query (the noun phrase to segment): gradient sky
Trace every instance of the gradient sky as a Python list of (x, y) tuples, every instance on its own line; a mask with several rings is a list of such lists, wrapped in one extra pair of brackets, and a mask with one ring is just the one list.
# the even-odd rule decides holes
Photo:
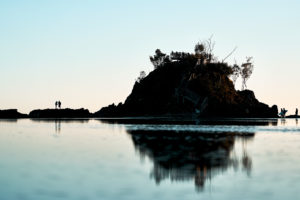
[(135, 0), (120, 1), (72, 0), (49, 0), (37, 1), (0, 0), (0, 71), (1, 75), (0, 84), (0, 109), (16, 108), (23, 112), (28, 112), (33, 109), (54, 107), (55, 100), (61, 100), (63, 107), (77, 108), (84, 107), (93, 112), (98, 110), (103, 106), (124, 101), (131, 91), (133, 85), (141, 70), (148, 72), (153, 69), (148, 57), (158, 48), (167, 53), (173, 50), (193, 52), (195, 43), (212, 35), (216, 43), (214, 54), (222, 59), (237, 45), (237, 50), (227, 61), (232, 64), (235, 58), (239, 64), (248, 56), (254, 56), (254, 72), (248, 83), (248, 88), (255, 91), (256, 96), (259, 100), (268, 104), (276, 104), (280, 107), (285, 107), (291, 111), (287, 114), (294, 113), (295, 108), (300, 106), (300, 93), (299, 89), (300, 65), (300, 1), (264, 1), (252, 0), (247, 1), (187, 0), (183, 1), (169, 0), (160, 1), (156, 0), (147, 1)]

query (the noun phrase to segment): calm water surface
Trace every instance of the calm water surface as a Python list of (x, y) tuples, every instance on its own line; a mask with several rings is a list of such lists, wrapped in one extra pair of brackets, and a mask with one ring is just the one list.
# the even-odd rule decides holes
[(226, 120), (216, 121), (201, 121), (194, 124), (179, 125), (165, 124), (145, 124), (141, 123), (131, 124), (109, 123), (105, 120), (25, 120), (0, 120), (0, 200), (22, 199), (26, 200), (57, 199), (101, 199), (105, 200), (114, 199), (142, 200), (153, 199), (259, 199), (300, 199), (300, 126), (295, 119)]

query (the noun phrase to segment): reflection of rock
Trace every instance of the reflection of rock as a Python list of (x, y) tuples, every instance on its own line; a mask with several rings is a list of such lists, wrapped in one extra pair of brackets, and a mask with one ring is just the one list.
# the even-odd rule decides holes
[[(130, 134), (135, 147), (139, 152), (141, 157), (149, 157), (153, 162), (154, 166), (151, 175), (155, 180), (158, 183), (165, 179), (169, 179), (173, 181), (182, 181), (194, 179), (197, 189), (203, 189), (206, 180), (231, 167), (237, 168), (240, 164), (249, 174), (251, 170), (252, 162), (246, 151), (243, 152), (242, 159), (232, 155), (231, 154), (237, 134), (238, 133), (221, 133), (215, 134), (209, 133), (189, 132), (157, 131), (129, 130), (128, 133)], [(239, 134), (238, 135), (244, 139), (254, 137), (253, 133)]]

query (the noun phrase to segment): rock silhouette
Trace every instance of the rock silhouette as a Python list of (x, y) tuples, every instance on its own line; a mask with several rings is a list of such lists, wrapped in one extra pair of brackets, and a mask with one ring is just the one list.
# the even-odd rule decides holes
[(19, 113), (17, 109), (9, 109), (7, 110), (0, 110), (0, 118), (5, 119), (3, 118), (7, 119), (11, 119), (24, 118), (28, 117), (28, 115), (20, 113)]
[(167, 115), (184, 114), (188, 116), (205, 117), (277, 117), (278, 111), (276, 104), (271, 107), (258, 101), (255, 97), (254, 92), (249, 90), (237, 91), (229, 77), (232, 72), (231, 67), (225, 63), (210, 63), (199, 65), (194, 65), (198, 60), (191, 58), (177, 61), (165, 63), (164, 66), (157, 68), (151, 72), (147, 76), (135, 83), (131, 93), (124, 102), (117, 105), (113, 104), (103, 108), (94, 114), (98, 117), (113, 117), (136, 116), (156, 116)]
[(29, 113), (29, 117), (32, 118), (87, 118), (92, 116), (92, 115), (89, 111), (89, 110), (81, 108), (82, 109), (72, 109), (66, 108), (68, 109), (50, 109), (38, 110), (34, 110)]

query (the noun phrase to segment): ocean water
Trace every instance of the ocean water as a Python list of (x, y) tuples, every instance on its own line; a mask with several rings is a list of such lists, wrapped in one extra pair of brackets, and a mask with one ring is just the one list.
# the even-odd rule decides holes
[(98, 119), (82, 120), (37, 120), (24, 119), (20, 120), (0, 120), (0, 200), (8, 200), (21, 199), (28, 200), (57, 199), (88, 200), (99, 199), (103, 200), (120, 199), (134, 200), (161, 199), (168, 200), (185, 199), (250, 199), (281, 199), (300, 199), (300, 125), (296, 119), (270, 119), (244, 120), (240, 119), (224, 120), (206, 120), (178, 125), (162, 122), (162, 124), (143, 123), (127, 120), (126, 123)]

